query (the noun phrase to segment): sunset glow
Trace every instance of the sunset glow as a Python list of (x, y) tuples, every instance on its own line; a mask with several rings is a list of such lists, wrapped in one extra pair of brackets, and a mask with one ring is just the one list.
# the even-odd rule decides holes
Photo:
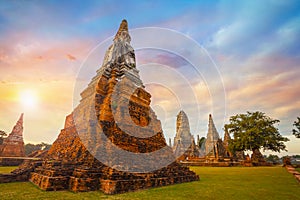
[[(137, 66), (144, 83), (156, 83), (159, 77), (153, 67), (140, 67), (148, 63), (157, 63), (167, 66), (176, 73), (161, 73), (160, 81), (168, 80), (168, 85), (160, 87), (154, 85), (150, 88), (153, 102), (165, 114), (157, 117), (165, 121), (164, 133), (167, 140), (175, 136), (176, 115), (179, 111), (178, 102), (168, 96), (165, 87), (176, 88), (174, 95), (185, 98), (186, 105), (193, 104), (193, 99), (189, 98), (190, 93), (176, 77), (177, 72), (190, 82), (194, 97), (199, 100), (199, 112), (195, 106), (190, 106), (190, 110), (185, 110), (191, 122), (191, 133), (195, 135), (206, 136), (208, 120), (208, 114), (212, 114), (220, 136), (223, 137), (224, 120), (227, 124), (229, 117), (247, 111), (261, 111), (273, 118), (280, 120), (279, 129), (282, 135), (290, 138), (290, 142), (287, 142), (288, 154), (299, 153), (300, 140), (292, 136), (293, 123), (300, 114), (300, 45), (300, 17), (299, 13), (300, 1), (233, 1), (229, 4), (225, 1), (145, 1), (112, 1), (111, 5), (105, 1), (55, 1), (0, 1), (0, 112), (0, 130), (10, 131), (20, 113), (24, 112), (24, 142), (53, 142), (64, 125), (65, 117), (71, 113), (76, 102), (73, 97), (76, 83), (89, 82), (95, 76), (103, 61), (103, 56), (95, 55), (95, 62), (85, 63), (92, 50), (104, 41), (112, 41), (122, 19), (128, 19), (129, 34), (146, 27), (156, 27), (173, 30), (178, 33), (187, 35), (200, 46), (204, 47), (216, 65), (218, 74), (222, 79), (223, 86), (216, 84), (216, 77), (211, 73), (212, 69), (203, 63), (203, 72), (212, 76), (197, 78), (188, 61), (175, 54), (152, 50), (135, 49)], [(156, 43), (174, 44), (192, 57), (198, 57), (194, 49), (172, 40), (161, 40), (149, 33), (138, 38), (131, 35), (131, 43), (134, 48), (145, 39), (149, 39), (149, 44)], [(86, 71), (89, 76), (78, 77), (79, 71)], [(193, 126), (193, 119), (200, 119), (194, 123), (200, 126)], [(225, 92), (226, 102), (221, 98)], [(226, 107), (226, 113), (222, 112), (222, 107)], [(208, 86), (207, 81), (212, 82)]]
[(28, 109), (32, 109), (37, 107), (38, 99), (36, 92), (32, 90), (25, 90), (20, 92), (20, 102), (24, 108)]

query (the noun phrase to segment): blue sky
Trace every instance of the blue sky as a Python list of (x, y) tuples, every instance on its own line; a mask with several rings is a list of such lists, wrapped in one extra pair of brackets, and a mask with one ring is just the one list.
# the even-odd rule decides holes
[[(193, 79), (192, 87), (201, 98), (201, 114), (197, 113), (191, 109), (187, 111), (192, 125), (199, 121), (199, 127), (191, 127), (192, 134), (206, 136), (208, 115), (212, 112), (221, 137), (223, 133), (222, 126), (231, 115), (259, 110), (274, 118), (282, 120), (279, 126), (281, 133), (292, 140), (288, 144), (289, 153), (300, 153), (299, 142), (291, 135), (292, 123), (300, 113), (300, 67), (300, 1), (157, 1), (10, 1), (0, 0), (0, 93), (2, 97), (0, 101), (0, 128), (9, 132), (21, 112), (25, 111), (25, 128), (24, 137), (26, 142), (53, 142), (63, 126), (65, 116), (72, 111), (74, 86), (77, 74), (83, 62), (93, 48), (101, 42), (114, 35), (122, 19), (127, 19), (130, 30), (146, 27), (157, 27), (171, 29), (185, 35), (204, 47), (216, 64), (223, 83), (222, 87), (215, 85), (209, 89), (205, 83), (205, 77), (197, 79), (189, 65), (175, 55), (157, 51), (137, 51), (137, 61), (141, 64), (150, 61), (168, 65), (184, 75)], [(157, 111), (163, 119), (166, 137), (174, 137), (175, 119), (178, 107), (169, 103), (167, 108), (166, 101), (172, 94), (162, 89), (149, 86)], [(38, 105), (30, 110), (20, 103), (19, 92), (29, 89), (36, 93)], [(226, 112), (224, 117), (218, 111), (222, 101), (213, 100), (212, 94), (217, 94), (216, 100), (224, 88), (226, 97)], [(141, 77), (155, 80), (155, 75), (146, 77), (141, 71)], [(99, 67), (103, 58), (99, 55)], [(159, 96), (163, 91), (166, 96)], [(131, 38), (134, 45), (135, 38)]]

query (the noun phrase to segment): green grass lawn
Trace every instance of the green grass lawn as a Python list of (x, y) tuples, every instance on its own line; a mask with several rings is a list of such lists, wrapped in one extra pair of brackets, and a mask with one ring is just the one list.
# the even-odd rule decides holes
[(278, 199), (287, 200), (291, 199), (295, 200), (300, 199), (300, 185), (292, 175), (285, 170), (287, 169), (280, 167), (250, 167), (252, 168), (234, 167), (223, 168), (215, 167), (192, 167), (190, 168), (200, 175), (201, 180), (194, 182), (162, 187), (115, 195), (105, 195), (101, 192), (97, 191), (93, 192), (75, 193), (67, 191), (49, 192), (42, 191), (29, 182), (0, 184), (0, 199), (56, 199), (128, 199), (188, 199), (192, 200), (197, 199), (214, 200), (218, 199), (225, 200), (245, 200), (249, 199), (254, 200), (274, 200)]
[(9, 173), (18, 167), (16, 166), (7, 166), (3, 167), (0, 167), (0, 174), (3, 173)]
[(300, 172), (300, 168), (296, 168), (297, 171)]

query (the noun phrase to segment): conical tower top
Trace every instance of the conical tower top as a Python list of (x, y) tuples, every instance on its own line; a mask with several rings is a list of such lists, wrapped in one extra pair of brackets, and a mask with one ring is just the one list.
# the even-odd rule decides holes
[(18, 121), (19, 122), (23, 122), (23, 119), (24, 113), (21, 113), (21, 115)]
[(7, 140), (16, 141), (22, 141), (23, 143), (23, 114), (24, 116), (23, 112), (20, 117), (16, 123), (16, 124), (13, 128), (11, 132), (7, 138)]
[[(130, 35), (129, 37), (128, 30), (128, 25), (127, 20), (123, 19), (115, 36), (115, 39), (123, 37), (123, 38), (131, 38), (130, 37)], [(122, 33), (125, 32), (127, 33), (125, 35), (127, 36), (124, 37), (124, 34), (122, 37)], [(129, 39), (129, 43), (130, 41), (130, 39)]]
[(13, 129), (11, 134), (17, 134), (21, 136), (23, 135), (23, 119), (24, 113), (21, 113), (20, 117), (17, 122)]
[(228, 146), (229, 142), (231, 139), (230, 135), (228, 131), (228, 128), (225, 126), (224, 130), (225, 129), (224, 137), (224, 141), (223, 141), (225, 146)]
[(126, 19), (123, 19), (120, 25), (118, 32), (127, 31), (128, 31), (128, 24)]
[(213, 115), (209, 114), (209, 121), (212, 121), (212, 116)]
[(209, 114), (209, 121), (208, 128), (207, 139), (213, 141), (217, 141), (219, 139), (219, 135), (216, 129), (213, 121), (212, 116), (213, 115)]
[[(117, 32), (113, 40), (113, 44), (107, 50), (103, 61), (102, 68), (99, 69), (99, 72), (102, 72), (102, 70), (106, 70), (108, 71), (104, 73), (106, 77), (107, 75), (111, 73), (111, 67), (106, 65), (109, 64), (114, 63), (118, 65), (122, 65), (122, 69), (119, 69), (119, 71), (123, 71), (118, 73), (119, 75), (123, 75), (125, 70), (129, 70), (136, 67), (134, 48), (130, 45), (131, 39), (128, 29), (128, 24), (126, 20), (124, 18), (121, 23)], [(127, 64), (125, 68), (123, 64)]]
[[(184, 135), (189, 136), (191, 135), (190, 130), (189, 121), (186, 113), (182, 110), (181, 109), (177, 116), (176, 134), (177, 135), (179, 136), (177, 137), (182, 137), (181, 133), (182, 134), (186, 134)], [(185, 131), (182, 131), (183, 129)], [(181, 128), (182, 130), (180, 130)]]

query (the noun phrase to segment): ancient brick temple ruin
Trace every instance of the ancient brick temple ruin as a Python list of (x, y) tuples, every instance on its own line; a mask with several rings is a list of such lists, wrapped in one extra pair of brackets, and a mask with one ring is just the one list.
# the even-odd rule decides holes
[(237, 151), (233, 153), (230, 151), (229, 146), (229, 142), (231, 139), (227, 129), (225, 127), (224, 140), (221, 139), (215, 127), (211, 113), (209, 116), (209, 120), (207, 136), (205, 144), (205, 151), (206, 155), (205, 157), (211, 161), (222, 161), (230, 159), (231, 160), (239, 161), (243, 161), (245, 158), (244, 152), (242, 151)]
[(4, 139), (2, 144), (0, 144), (0, 155), (1, 159), (0, 160), (0, 164), (5, 165), (18, 165), (23, 160), (14, 159), (10, 157), (24, 157), (25, 155), (25, 151), (23, 137), (23, 112), (16, 124), (13, 128), (11, 132), (8, 136), (8, 137)]
[(107, 51), (101, 68), (97, 71), (97, 75), (92, 79), (88, 86), (81, 94), (81, 102), (66, 119), (64, 127), (49, 151), (47, 157), (40, 166), (32, 168), (29, 180), (43, 190), (64, 190), (81, 191), (100, 190), (107, 194), (112, 194), (179, 183), (200, 180), (195, 173), (175, 162), (175, 157), (172, 150), (166, 143), (160, 123), (150, 106), (151, 96), (145, 89), (136, 68), (135, 55), (134, 51), (130, 44), (130, 37), (126, 20), (123, 20), (112, 44)]
[(18, 165), (22, 163), (23, 161), (24, 160), (20, 158), (25, 156), (25, 151), (23, 137), (23, 112), (16, 124), (13, 128), (11, 132), (6, 139), (5, 137), (3, 141), (3, 142), (0, 146), (0, 165), (7, 166), (14, 165)]
[[(174, 140), (173, 150), (176, 156), (178, 161), (182, 163), (189, 163), (190, 165), (213, 166), (231, 166), (233, 165), (232, 161), (236, 165), (244, 160), (244, 152), (238, 152), (232, 153), (229, 148), (229, 142), (231, 139), (229, 133), (225, 128), (224, 140), (221, 139), (218, 132), (216, 128), (211, 114), (209, 115), (208, 122), (208, 129), (206, 138), (203, 137), (200, 142), (199, 134), (197, 137), (197, 141), (196, 143), (193, 136), (190, 132), (188, 117), (184, 111), (180, 111), (177, 117), (177, 121), (176, 134)], [(168, 146), (172, 146), (171, 144)], [(212, 163), (212, 165), (209, 164)]]
[(185, 112), (182, 110), (178, 113), (177, 117), (176, 126), (176, 134), (174, 138), (174, 141), (173, 150), (177, 159), (178, 160), (182, 160), (197, 157), (199, 157), (199, 148), (195, 143), (194, 137), (192, 135), (190, 131), (189, 121), (187, 116)]
[(184, 161), (192, 160), (192, 162), (196, 161), (209, 162), (217, 162), (227, 160), (227, 161), (236, 158), (237, 156), (232, 154), (229, 149), (229, 144), (230, 136), (227, 130), (225, 129), (224, 140), (221, 139), (213, 121), (212, 115), (210, 113), (209, 118), (207, 136), (204, 140), (202, 145), (200, 147), (199, 140), (200, 140), (198, 135), (197, 140), (196, 143), (193, 136), (190, 132), (190, 128), (188, 118), (184, 111), (180, 111), (177, 117), (176, 136), (175, 134), (174, 141), (173, 150), (175, 154), (178, 161)]
[(206, 138), (205, 147), (206, 157), (214, 159), (218, 159), (226, 156), (226, 150), (223, 144), (223, 142), (220, 138), (216, 128), (213, 121), (211, 114), (209, 116), (209, 120), (207, 136)]
[(0, 157), (24, 157), (25, 155), (24, 143), (23, 138), (23, 112), (16, 124), (13, 128), (11, 132), (8, 136), (8, 137), (4, 139), (3, 144), (0, 145)]

